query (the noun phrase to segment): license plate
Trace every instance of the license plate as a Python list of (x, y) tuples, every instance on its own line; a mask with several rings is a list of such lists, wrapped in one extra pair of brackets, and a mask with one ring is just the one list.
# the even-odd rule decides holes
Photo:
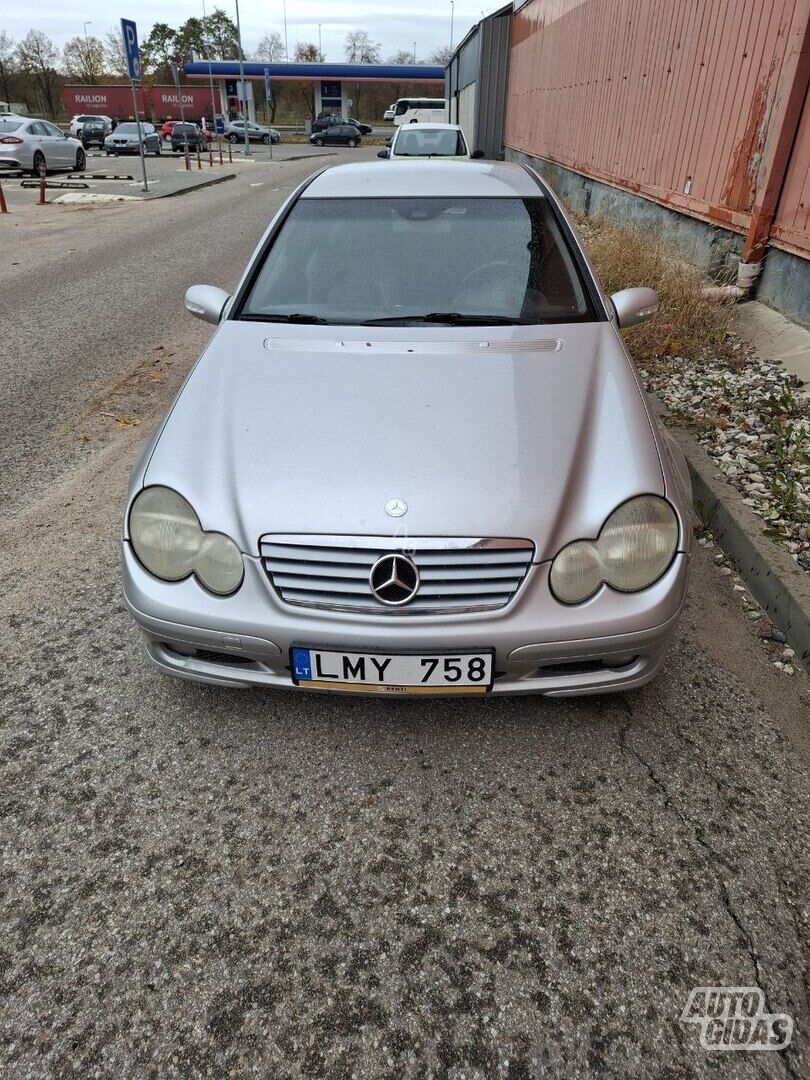
[(387, 654), (364, 652), (345, 652), (293, 646), (290, 651), (290, 666), (293, 682), (297, 685), (316, 689), (403, 694), (484, 694), (491, 688), (493, 675), (493, 654), (490, 649), (473, 653)]

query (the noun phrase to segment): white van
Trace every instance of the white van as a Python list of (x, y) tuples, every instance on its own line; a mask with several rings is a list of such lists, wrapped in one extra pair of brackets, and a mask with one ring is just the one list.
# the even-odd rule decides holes
[(410, 98), (401, 98), (396, 103), (394, 110), (393, 124), (398, 126), (402, 124), (420, 122), (427, 122), (440, 123), (446, 121), (446, 101), (442, 99)]

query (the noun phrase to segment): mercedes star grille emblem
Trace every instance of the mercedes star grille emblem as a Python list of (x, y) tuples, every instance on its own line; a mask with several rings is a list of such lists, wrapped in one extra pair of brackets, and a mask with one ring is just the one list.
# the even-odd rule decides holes
[(388, 606), (400, 606), (406, 604), (413, 599), (419, 589), (420, 579), (418, 568), (410, 558), (401, 554), (387, 554), (380, 557), (374, 564), (370, 572), (369, 581), (372, 593), (379, 602)]
[(394, 498), (388, 501), (385, 506), (385, 510), (388, 515), (394, 517), (401, 517), (406, 513), (408, 508), (406, 503), (402, 500)]

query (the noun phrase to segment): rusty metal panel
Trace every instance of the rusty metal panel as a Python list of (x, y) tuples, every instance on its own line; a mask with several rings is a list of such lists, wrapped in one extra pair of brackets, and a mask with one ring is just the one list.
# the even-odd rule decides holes
[(553, 162), (739, 232), (746, 232), (758, 207), (758, 192), (770, 170), (771, 135), (784, 114), (784, 100), (791, 89), (810, 14), (810, 0), (531, 0), (513, 13), (504, 142), (507, 146)]
[(775, 218), (771, 230), (771, 240), (779, 246), (805, 256), (810, 255), (810, 101), (806, 98)]

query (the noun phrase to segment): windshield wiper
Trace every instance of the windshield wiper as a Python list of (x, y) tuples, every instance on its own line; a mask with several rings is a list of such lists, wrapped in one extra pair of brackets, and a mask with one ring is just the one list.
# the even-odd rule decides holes
[(328, 325), (330, 321), (315, 315), (302, 313), (278, 314), (243, 313), (240, 318), (244, 320), (263, 322), (277, 322), (288, 323), (309, 324)]
[(414, 323), (431, 323), (449, 325), (521, 325), (535, 321), (516, 317), (509, 317), (490, 314), (472, 315), (456, 312), (433, 312), (422, 314), (413, 314), (394, 317), (374, 319), (364, 321), (359, 325), (372, 326), (388, 326), (408, 325)]

